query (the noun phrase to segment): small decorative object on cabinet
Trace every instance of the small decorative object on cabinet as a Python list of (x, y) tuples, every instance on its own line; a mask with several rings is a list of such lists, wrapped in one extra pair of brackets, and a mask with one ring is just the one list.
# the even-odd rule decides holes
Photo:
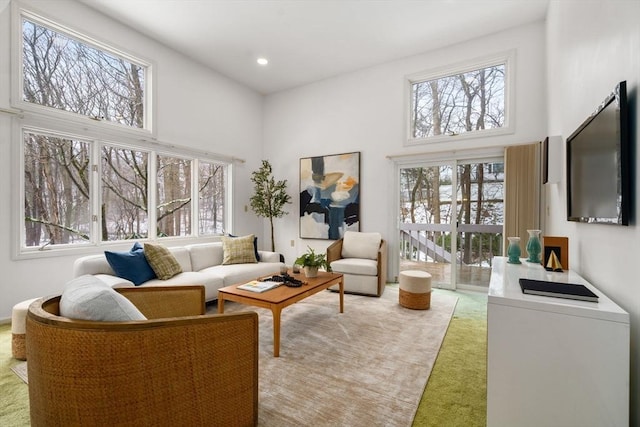
[(541, 244), (539, 236), (542, 230), (527, 230), (529, 237), (526, 248), (529, 257), (526, 261), (534, 263), (540, 263)]
[(543, 236), (542, 240), (543, 242), (543, 248), (542, 255), (543, 253), (542, 265), (549, 271), (555, 271), (559, 272), (569, 269), (568, 244), (568, 237), (547, 236)]
[(520, 244), (520, 237), (507, 237), (509, 243), (507, 252), (508, 258), (508, 263), (515, 264), (520, 264), (520, 257), (521, 253)]

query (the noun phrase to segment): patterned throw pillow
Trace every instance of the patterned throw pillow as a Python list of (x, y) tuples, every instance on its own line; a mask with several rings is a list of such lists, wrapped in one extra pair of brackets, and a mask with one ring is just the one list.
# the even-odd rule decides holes
[[(254, 251), (256, 259), (259, 263), (260, 260), (260, 257), (257, 244), (257, 236), (255, 236), (253, 241)], [(228, 238), (229, 237), (235, 238), (239, 236), (237, 236), (230, 234), (228, 234)]]
[(254, 234), (240, 237), (232, 237), (222, 236), (223, 252), (224, 252), (223, 265), (245, 263), (257, 263), (253, 244), (254, 240)]
[(144, 254), (155, 273), (158, 278), (162, 280), (166, 280), (182, 272), (182, 268), (176, 259), (165, 246), (146, 243), (144, 245)]

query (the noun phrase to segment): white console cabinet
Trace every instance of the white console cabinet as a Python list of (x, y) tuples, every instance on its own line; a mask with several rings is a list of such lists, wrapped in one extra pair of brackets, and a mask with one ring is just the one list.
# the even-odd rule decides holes
[[(630, 326), (628, 313), (573, 271), (548, 273), (540, 264), (527, 263), (523, 258), (522, 264), (509, 264), (506, 257), (494, 257), (488, 297), (487, 426), (514, 426), (629, 426), (629, 406)], [(519, 278), (583, 284), (600, 297), (598, 303), (524, 294), (519, 285)]]

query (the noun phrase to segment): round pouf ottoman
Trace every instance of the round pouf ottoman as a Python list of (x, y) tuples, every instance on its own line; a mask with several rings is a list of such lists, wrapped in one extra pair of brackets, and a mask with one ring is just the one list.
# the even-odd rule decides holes
[(26, 360), (26, 347), (25, 343), (26, 323), (26, 317), (30, 304), (38, 298), (27, 300), (14, 305), (12, 311), (11, 325), (12, 339), (12, 354), (14, 358), (21, 360)]
[(399, 304), (404, 307), (412, 309), (426, 310), (430, 308), (431, 292), (431, 275), (425, 271), (413, 270), (400, 271), (399, 280)]

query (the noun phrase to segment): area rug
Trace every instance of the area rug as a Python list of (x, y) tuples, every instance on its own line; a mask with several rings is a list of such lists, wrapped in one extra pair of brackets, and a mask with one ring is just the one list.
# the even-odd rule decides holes
[[(457, 297), (433, 291), (430, 310), (409, 310), (398, 305), (398, 288), (388, 287), (381, 298), (345, 295), (345, 311), (340, 315), (338, 294), (329, 291), (319, 293), (283, 310), (282, 317), (280, 358), (273, 358), (273, 332), (271, 311), (225, 301), (225, 312), (253, 310), (259, 313), (259, 426), (280, 427), (307, 425), (320, 426), (411, 426), (419, 403), (456, 305)], [(27, 383), (26, 363), (22, 362), (10, 368)], [(208, 308), (210, 313), (216, 313), (215, 304)]]
[(283, 310), (282, 317), (280, 358), (273, 358), (273, 333), (271, 311), (225, 302), (225, 311), (256, 310), (259, 314), (260, 355), (259, 368), (259, 425), (264, 426), (411, 426), (421, 397), (456, 305), (457, 297), (432, 292), (431, 310), (409, 310), (398, 305), (398, 288), (388, 288), (381, 298), (350, 295), (345, 295), (345, 313), (339, 314), (338, 294), (329, 291), (319, 293)]
[(27, 362), (21, 362), (16, 365), (10, 368), (23, 382), (28, 383), (27, 372)]

